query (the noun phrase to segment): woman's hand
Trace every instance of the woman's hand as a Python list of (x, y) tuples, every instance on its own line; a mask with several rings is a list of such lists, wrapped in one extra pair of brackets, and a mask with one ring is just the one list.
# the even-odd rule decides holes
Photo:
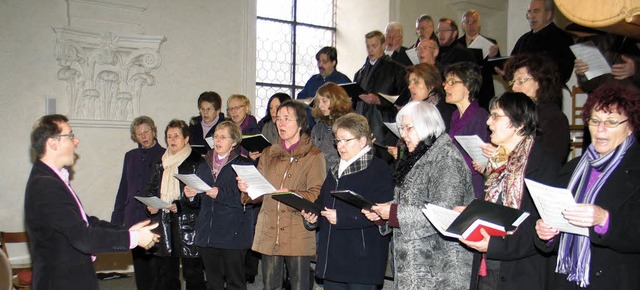
[(169, 205), (166, 209), (174, 213), (177, 213), (177, 205), (174, 203), (173, 203)]
[(303, 217), (308, 223), (313, 224), (317, 223), (318, 217), (317, 215), (312, 212), (307, 212), (303, 210), (302, 209), (301, 214)]
[(457, 212), (460, 213), (466, 209), (466, 206), (454, 206), (452, 210)]
[(391, 201), (387, 203), (377, 204), (373, 206), (372, 206), (371, 210), (378, 214), (382, 219), (388, 220), (389, 218), (390, 209), (391, 205)]
[(590, 204), (576, 204), (578, 205), (565, 209), (562, 213), (564, 217), (572, 224), (579, 227), (590, 227), (598, 225), (603, 226), (605, 225), (609, 218), (609, 212), (600, 207), (596, 205)]
[(472, 167), (479, 173), (484, 175), (485, 173), (486, 168), (478, 163), (474, 161), (472, 161)]
[(474, 242), (472, 241), (468, 241), (461, 238), (459, 240), (460, 242), (477, 251), (481, 253), (486, 253), (488, 249), (488, 245), (490, 240), (490, 236), (486, 231), (486, 230), (482, 228), (481, 227), (480, 232), (483, 237), (482, 240)]
[(259, 151), (255, 151), (257, 152), (249, 152), (249, 158), (255, 161), (256, 160), (261, 156), (261, 152)]
[(394, 146), (387, 146), (387, 150), (390, 155), (395, 159), (397, 159), (398, 155), (398, 147)]
[(615, 79), (622, 80), (634, 75), (636, 71), (635, 64), (634, 60), (631, 58), (625, 55), (621, 55), (622, 63), (617, 63), (611, 66), (612, 75), (613, 75)]
[(195, 189), (188, 187), (190, 186), (185, 186), (183, 191), (186, 198), (193, 198), (196, 194), (197, 196), (197, 191)]
[(155, 208), (148, 206), (147, 207), (147, 211), (149, 211), (152, 215), (156, 214), (159, 210)]
[(486, 143), (482, 146), (479, 147), (482, 149), (483, 156), (484, 156), (487, 158), (489, 158), (494, 155), (498, 148), (490, 143)]
[(335, 209), (330, 209), (326, 207), (324, 209), (320, 214), (326, 218), (329, 222), (330, 223), (334, 225), (337, 223), (337, 213)]
[(215, 199), (217, 197), (218, 191), (218, 187), (213, 187), (213, 188), (205, 192), (207, 196), (212, 197), (210, 198)]
[(361, 209), (361, 213), (365, 215), (370, 221), (375, 221), (373, 222), (380, 220), (381, 218), (377, 213), (371, 210), (362, 208), (364, 209)]
[(550, 226), (543, 221), (542, 219), (538, 219), (536, 222), (535, 228), (537, 235), (540, 240), (547, 241), (559, 234), (559, 230)]
[(577, 75), (582, 76), (589, 70), (589, 66), (587, 63), (580, 59), (575, 59), (574, 64), (575, 71)]
[(247, 183), (242, 180), (242, 178), (238, 177), (236, 177), (237, 182), (239, 190), (242, 192), (247, 192), (248, 187)]

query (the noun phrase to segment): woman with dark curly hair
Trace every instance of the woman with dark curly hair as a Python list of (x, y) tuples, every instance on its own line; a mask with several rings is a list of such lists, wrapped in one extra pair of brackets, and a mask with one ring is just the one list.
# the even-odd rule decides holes
[(558, 256), (555, 271), (561, 275), (562, 279), (557, 279), (553, 289), (640, 289), (640, 278), (637, 274), (640, 270), (640, 245), (637, 241), (640, 226), (640, 147), (636, 139), (637, 131), (640, 125), (640, 93), (634, 88), (628, 85), (606, 83), (589, 95), (583, 110), (583, 119), (591, 131), (592, 143), (582, 156), (571, 161), (560, 171), (561, 183), (573, 192), (577, 205), (564, 209), (563, 216), (570, 223), (579, 227), (588, 228), (588, 236), (584, 236), (561, 232), (550, 226), (540, 219), (536, 222), (536, 247), (547, 252), (557, 251)]
[(353, 111), (351, 99), (342, 87), (332, 82), (328, 82), (320, 87), (316, 94), (316, 99), (312, 111), (313, 116), (317, 121), (311, 132), (311, 138), (315, 146), (321, 149), (324, 154), (326, 163), (326, 168), (328, 169), (340, 160), (334, 141), (334, 135), (332, 131), (332, 126), (336, 119), (344, 115)]
[(554, 158), (562, 164), (565, 163), (569, 152), (570, 136), (568, 119), (561, 110), (562, 106), (562, 81), (558, 73), (558, 69), (555, 63), (545, 55), (523, 53), (515, 56), (508, 60), (505, 66), (505, 77), (514, 92), (520, 92), (525, 94), (535, 102), (537, 107), (539, 124), (536, 141), (541, 143), (552, 153)]

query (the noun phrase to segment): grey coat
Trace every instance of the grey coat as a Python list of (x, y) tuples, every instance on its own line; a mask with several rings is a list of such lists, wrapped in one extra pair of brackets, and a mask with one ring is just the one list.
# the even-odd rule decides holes
[(323, 153), (325, 158), (326, 164), (326, 168), (329, 170), (334, 164), (339, 163), (340, 157), (334, 144), (334, 140), (335, 138), (332, 131), (332, 127), (328, 125), (322, 120), (321, 120), (316, 123), (311, 132), (311, 138), (314, 145), (319, 148)]
[[(395, 203), (397, 203), (397, 216), (400, 228), (393, 228), (394, 258), (395, 277), (394, 282), (394, 289), (445, 289), (449, 290), (462, 289), (469, 289), (471, 273), (472, 254), (455, 239), (445, 238), (431, 225), (421, 211), (425, 203), (429, 202), (448, 208), (469, 203), (474, 197), (470, 171), (460, 153), (453, 144), (448, 134), (443, 134), (436, 139), (433, 145), (412, 168), (405, 178), (403, 183), (395, 185)], [(384, 233), (386, 229), (382, 228), (380, 232)]]

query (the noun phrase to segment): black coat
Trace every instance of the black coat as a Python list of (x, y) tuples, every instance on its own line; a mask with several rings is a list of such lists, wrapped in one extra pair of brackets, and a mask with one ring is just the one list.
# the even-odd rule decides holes
[(125, 252), (129, 250), (129, 234), (128, 229), (98, 219), (92, 216), (86, 216), (88, 223), (83, 219), (79, 206), (74, 197), (74, 193), (70, 191), (60, 177), (47, 165), (37, 159), (34, 164), (26, 186), (25, 202), (24, 206), (26, 223), (30, 244), (33, 271), (32, 284), (33, 289), (49, 289), (53, 290), (62, 289), (99, 289), (91, 256), (93, 254), (112, 252)]
[(573, 69), (575, 57), (568, 46), (573, 45), (573, 39), (568, 33), (557, 27), (554, 23), (551, 23), (536, 33), (530, 31), (521, 36), (516, 43), (511, 53), (512, 56), (522, 53), (540, 53), (545, 54), (555, 61), (558, 66), (561, 79), (563, 83), (567, 82), (571, 76)]
[[(358, 83), (366, 92), (377, 94), (382, 93), (390, 95), (401, 95), (396, 102), (397, 105), (405, 105), (409, 100), (410, 96), (406, 81), (406, 71), (402, 66), (384, 54), (376, 62), (373, 66), (366, 60), (362, 68), (355, 73), (354, 82)], [(369, 105), (358, 99), (353, 103), (356, 112), (366, 117), (368, 121), (373, 135), (377, 141), (385, 145), (396, 146), (398, 138), (385, 127), (384, 122), (395, 122), (395, 118), (398, 111), (394, 105), (386, 101), (381, 98), (381, 105)], [(386, 160), (393, 160), (385, 150), (380, 150), (376, 149), (378, 154)]]
[[(474, 54), (476, 62), (481, 69), (482, 81), (479, 93), (476, 97), (480, 106), (488, 110), (490, 110), (488, 106), (490, 101), (495, 95), (495, 90), (493, 82), (493, 76), (495, 73), (495, 61), (490, 62), (488, 59), (489, 57), (483, 59), (481, 52), (478, 59), (478, 55)], [(461, 45), (466, 48), (467, 47), (466, 40), (466, 33), (462, 37), (458, 38), (455, 42)], [(489, 38), (485, 36), (484, 37), (491, 42), (497, 44), (496, 40)], [(499, 50), (495, 57), (501, 57)]]
[[(153, 231), (161, 236), (160, 242), (148, 251), (159, 256), (164, 256), (183, 257), (190, 258), (199, 257), (199, 252), (195, 244), (196, 228), (196, 223), (199, 210), (185, 205), (182, 199), (178, 199), (173, 202), (177, 205), (177, 213), (167, 212), (160, 210), (156, 214), (151, 216), (152, 222), (158, 222), (159, 226)], [(192, 151), (190, 155), (178, 166), (178, 174), (195, 174), (199, 164), (205, 161), (198, 152)], [(155, 170), (145, 192), (145, 196), (153, 196), (160, 197), (160, 190), (163, 171), (162, 163), (161, 161), (155, 165)], [(180, 194), (183, 196), (184, 183), (180, 182)]]
[(203, 135), (203, 129), (201, 124), (202, 118), (201, 116), (197, 116), (193, 117), (190, 121), (189, 127), (190, 131), (189, 142), (193, 149), (197, 151), (203, 155), (212, 149), (205, 140), (206, 137), (212, 137), (214, 132), (217, 125), (225, 120), (225, 116), (223, 113), (219, 113), (217, 122), (207, 133)]
[(394, 51), (392, 55), (391, 56), (392, 60), (398, 63), (404, 67), (409, 67), (413, 65), (413, 64), (406, 53), (407, 48), (402, 46), (401, 45), (399, 51)]
[(381, 236), (377, 225), (369, 220), (354, 206), (332, 196), (330, 192), (334, 190), (351, 190), (363, 196), (370, 201), (377, 203), (387, 202), (393, 199), (393, 183), (391, 177), (391, 167), (382, 160), (374, 157), (368, 166), (360, 171), (337, 178), (337, 165), (327, 177), (321, 189), (320, 197), (314, 202), (322, 208), (336, 209), (337, 217), (337, 224), (332, 225), (323, 217), (318, 217), (319, 235), (317, 253), (316, 276), (320, 278), (340, 282), (345, 282), (363, 284), (383, 284), (388, 251), (389, 236)]
[[(533, 241), (535, 234), (535, 223), (539, 218), (539, 214), (525, 185), (520, 209), (529, 212), (530, 216), (521, 224), (513, 235), (508, 235), (504, 238), (500, 237), (491, 237), (486, 255), (486, 259), (500, 260), (500, 284), (497, 290), (519, 289), (524, 290), (537, 290), (544, 289), (549, 270), (548, 268), (549, 254), (543, 253), (534, 246)], [(525, 174), (525, 178), (551, 185), (556, 179), (560, 164), (552, 158), (546, 149), (539, 143), (534, 143), (529, 156)], [(477, 289), (478, 275), (481, 260), (481, 256), (477, 251), (474, 255), (472, 270), (471, 289)]]
[[(625, 290), (640, 289), (640, 244), (638, 240), (640, 233), (640, 145), (637, 141), (630, 147), (618, 166), (611, 174), (603, 186), (594, 203), (609, 212), (609, 225), (607, 233), (601, 235), (595, 232), (593, 226), (589, 230), (589, 237), (591, 242), (590, 285), (586, 289), (608, 289)], [(568, 163), (560, 172), (560, 184), (565, 187), (568, 185), (570, 178), (578, 163), (579, 157)], [(585, 289), (577, 287), (574, 282), (567, 282), (565, 274), (556, 274), (553, 283), (553, 289)], [(535, 238), (537, 247), (547, 252), (556, 252), (560, 238), (556, 237), (552, 245)], [(556, 260), (553, 260), (552, 267), (555, 268)]]
[(255, 213), (253, 204), (243, 204), (241, 200), (241, 193), (238, 188), (236, 179), (237, 175), (231, 165), (254, 165), (253, 161), (238, 155), (232, 151), (228, 161), (222, 168), (215, 182), (212, 173), (211, 162), (215, 151), (210, 151), (205, 158), (207, 162), (201, 162), (195, 174), (209, 185), (218, 188), (218, 194), (215, 199), (208, 196), (204, 193), (198, 193), (191, 202), (183, 196), (182, 200), (188, 207), (199, 208), (199, 214), (196, 226), (196, 246), (201, 247), (209, 247), (221, 249), (250, 249), (253, 241)]

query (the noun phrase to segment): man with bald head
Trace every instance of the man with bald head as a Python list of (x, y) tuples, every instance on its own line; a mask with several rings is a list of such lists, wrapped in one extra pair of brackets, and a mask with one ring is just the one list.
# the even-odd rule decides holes
[(416, 52), (418, 56), (420, 63), (427, 63), (432, 65), (436, 65), (436, 59), (439, 53), (439, 46), (436, 38), (429, 38), (419, 42), (416, 48)]
[(401, 23), (397, 22), (391, 22), (386, 26), (385, 33), (386, 45), (385, 50), (385, 54), (391, 57), (391, 59), (406, 67), (413, 65), (406, 53), (407, 47), (402, 46), (403, 40), (403, 27)]
[(551, 58), (558, 66), (560, 75), (562, 82), (566, 83), (569, 79), (571, 75), (575, 58), (569, 47), (573, 42), (573, 38), (566, 32), (557, 27), (553, 22), (554, 16), (554, 5), (553, 0), (532, 0), (529, 5), (526, 16), (530, 26), (531, 30), (520, 37), (516, 43), (511, 53), (512, 56), (521, 53), (540, 53), (545, 54)]

